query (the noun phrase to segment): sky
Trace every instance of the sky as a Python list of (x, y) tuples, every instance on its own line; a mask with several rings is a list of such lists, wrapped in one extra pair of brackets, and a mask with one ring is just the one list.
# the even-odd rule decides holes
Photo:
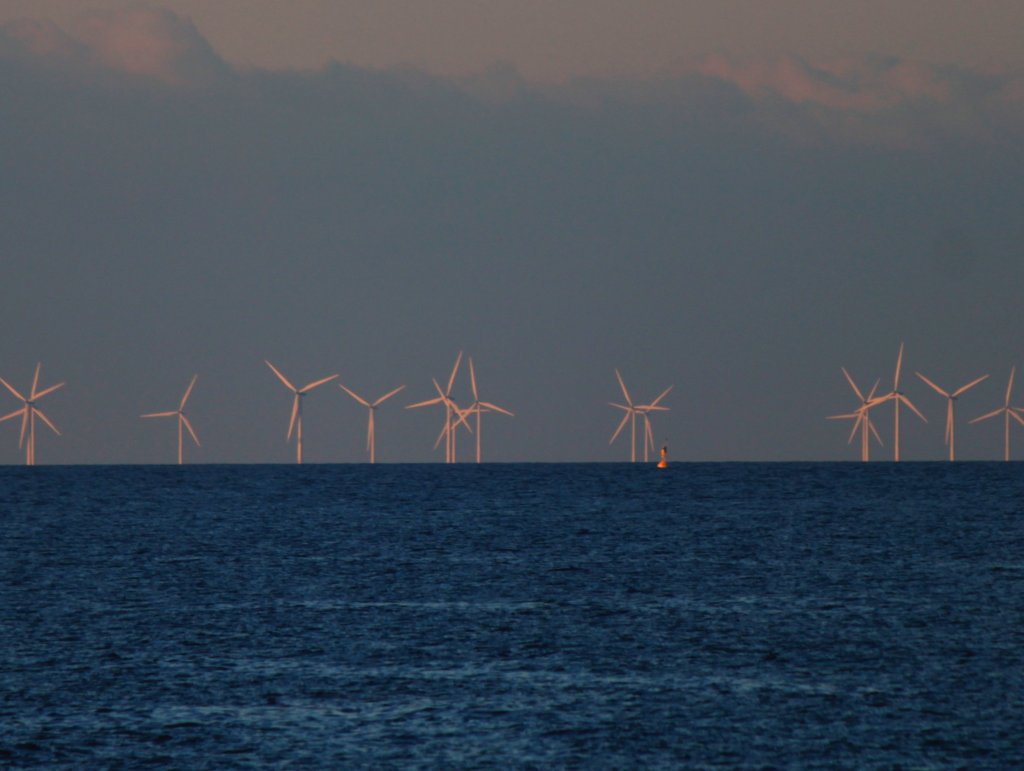
[[(217, 463), (291, 462), (295, 451), (285, 440), (292, 397), (263, 362), (269, 359), (297, 385), (339, 374), (304, 399), (306, 462), (364, 461), (366, 413), (336, 382), (372, 399), (405, 384), (377, 413), (378, 462), (439, 462), (440, 411), (403, 409), (434, 394), (432, 377), (444, 383), (460, 350), (473, 358), (481, 397), (516, 413), (484, 415), (485, 461), (615, 461), (629, 459), (628, 436), (608, 444), (619, 419), (617, 368), (638, 404), (673, 386), (654, 420), (653, 437), (677, 460), (856, 460), (847, 422), (825, 419), (858, 406), (841, 366), (865, 389), (891, 390), (897, 350), (905, 342), (901, 388), (929, 420), (902, 414), (902, 458), (942, 459), (945, 404), (914, 372), (951, 390), (985, 373), (992, 375), (958, 401), (957, 455), (965, 460), (1002, 457), (1002, 421), (966, 422), (1003, 404), (1010, 368), (1024, 364), (1019, 298), (1024, 270), (1024, 53), (1018, 44), (1024, 13), (1019, 3), (864, 2), (854, 11), (813, 2), (479, 3), (196, 1), (140, 4), (0, 1), (0, 377), (27, 391), (37, 361), (44, 363), (40, 387), (67, 381), (39, 404), (63, 435), (40, 428), (38, 463), (162, 463), (176, 460), (175, 422), (140, 419), (142, 413), (174, 409), (194, 373), (199, 375), (187, 409), (203, 447), (185, 447), (186, 461)], [(0, 424), (0, 463), (21, 463), (17, 419)], [(873, 412), (884, 442), (872, 455), (892, 457), (892, 411), (888, 404)], [(452, 393), (461, 404), (472, 400), (464, 367)], [(14, 396), (0, 392), (0, 416), (19, 408)], [(1014, 457), (1024, 458), (1024, 427), (1016, 426)], [(470, 459), (473, 437), (460, 435), (460, 459)]]

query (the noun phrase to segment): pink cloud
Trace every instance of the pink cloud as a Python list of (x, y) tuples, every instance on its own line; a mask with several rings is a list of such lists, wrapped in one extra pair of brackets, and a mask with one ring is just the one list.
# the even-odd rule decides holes
[(75, 30), (76, 36), (89, 47), (96, 58), (108, 68), (131, 75), (149, 77), (175, 85), (203, 80), (223, 68), (223, 64), (191, 22), (166, 10), (137, 6), (129, 9), (91, 14), (81, 19)]
[(766, 59), (744, 60), (717, 55), (676, 67), (674, 75), (696, 75), (733, 88), (750, 100), (753, 118), (765, 128), (804, 143), (835, 142), (924, 149), (953, 138), (1005, 142), (1024, 122), (1024, 80), (1020, 72), (923, 63), (891, 57), (852, 57), (810, 60), (787, 56)]
[(842, 58), (812, 62), (790, 56), (742, 62), (736, 62), (721, 56), (711, 56), (698, 65), (698, 71), (703, 75), (729, 83), (751, 96), (760, 98), (775, 97), (796, 104), (816, 105), (833, 109), (869, 113), (895, 107), (905, 102), (919, 100), (945, 103), (952, 97), (953, 84), (936, 68), (919, 63), (892, 59), (868, 58), (862, 59)]
[(171, 85), (197, 84), (207, 82), (224, 74), (228, 69), (191, 22), (169, 11), (140, 5), (117, 11), (91, 13), (83, 17), (67, 32), (50, 23), (25, 20), (6, 25), (0, 31), (0, 50), (44, 64), (73, 67), (79, 73), (111, 72), (152, 79)]

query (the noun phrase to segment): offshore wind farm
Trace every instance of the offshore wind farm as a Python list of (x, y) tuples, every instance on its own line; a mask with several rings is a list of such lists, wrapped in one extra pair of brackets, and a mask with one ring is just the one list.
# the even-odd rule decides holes
[(307, 0), (5, 0), (0, 8), (0, 768), (1024, 768), (1024, 510), (1021, 297), (1024, 275), (1024, 8), (1019, 0), (833, 3), (798, 0), (649, 0), (644, 3)]
[[(475, 441), (475, 463), (482, 462), (482, 414), (486, 412), (515, 417), (514, 412), (479, 397), (475, 367), (471, 356), (463, 372), (468, 374), (469, 396), (460, 407), (455, 388), (465, 352), (458, 351), (444, 389), (434, 377), (431, 381), (437, 396), (406, 405), (406, 410), (434, 406), (443, 407), (443, 423), (432, 448), (435, 452), (443, 446), (445, 463), (458, 463), (457, 438), (459, 426)], [(824, 416), (829, 420), (849, 420), (853, 423), (846, 441), (849, 446), (859, 434), (860, 461), (869, 462), (872, 439), (881, 447), (885, 444), (870, 413), (891, 404), (893, 426), (892, 461), (900, 462), (900, 404), (904, 405), (926, 424), (928, 419), (899, 387), (904, 348), (901, 342), (897, 354), (892, 390), (877, 396), (880, 377), (865, 394), (844, 366), (839, 369), (859, 402), (852, 412)], [(657, 448), (650, 414), (672, 410), (662, 402), (676, 386), (669, 385), (647, 404), (635, 404), (619, 369), (612, 369), (624, 403), (611, 401), (607, 404), (624, 413), (607, 443), (611, 446), (620, 435), (629, 437), (629, 463), (650, 462), (650, 452)], [(55, 424), (35, 405), (37, 400), (63, 387), (64, 383), (37, 390), (42, 364), (38, 363), (29, 396), (25, 397), (5, 380), (0, 380), (14, 398), (22, 402), (22, 407), (0, 417), (0, 422), (21, 418), (17, 447), (25, 449), (25, 465), (35, 465), (36, 418), (58, 435)], [(303, 399), (309, 392), (338, 378), (337, 374), (319, 378), (298, 389), (271, 362), (264, 360), (267, 367), (294, 394), (286, 437), (289, 442), (295, 435), (296, 449), (295, 463), (303, 463)], [(920, 380), (947, 400), (944, 443), (948, 448), (948, 461), (955, 461), (955, 403), (965, 393), (987, 379), (986, 373), (949, 393), (917, 371)], [(365, 446), (369, 463), (376, 463), (376, 411), (379, 406), (406, 389), (404, 384), (388, 391), (371, 402), (339, 382), (339, 388), (368, 412)], [(1015, 368), (1011, 367), (1003, 406), (969, 420), (971, 425), (1002, 415), (1004, 424), (1003, 461), (1010, 461), (1010, 437), (1011, 421), (1024, 426), (1024, 408), (1010, 406)], [(199, 375), (193, 375), (176, 410), (142, 414), (142, 418), (175, 417), (178, 425), (177, 464), (183, 464), (183, 437), (186, 430), (198, 449), (202, 445), (184, 410)], [(640, 431), (641, 453), (637, 450), (638, 418)], [(532, 462), (531, 457), (524, 457), (521, 462)]]

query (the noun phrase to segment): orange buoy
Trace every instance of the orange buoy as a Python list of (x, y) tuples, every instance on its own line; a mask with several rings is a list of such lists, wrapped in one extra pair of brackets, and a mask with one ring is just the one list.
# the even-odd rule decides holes
[(660, 455), (660, 460), (657, 465), (657, 467), (662, 469), (668, 467), (667, 456), (667, 445), (661, 448)]

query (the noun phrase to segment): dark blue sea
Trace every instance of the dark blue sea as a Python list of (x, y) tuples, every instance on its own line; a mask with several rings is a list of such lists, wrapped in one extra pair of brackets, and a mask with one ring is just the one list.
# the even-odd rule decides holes
[(60, 768), (377, 768), (1024, 767), (1024, 469), (1020, 463), (676, 464), (661, 472), (648, 465), (602, 464), (82, 467), (0, 468), (0, 766)]

